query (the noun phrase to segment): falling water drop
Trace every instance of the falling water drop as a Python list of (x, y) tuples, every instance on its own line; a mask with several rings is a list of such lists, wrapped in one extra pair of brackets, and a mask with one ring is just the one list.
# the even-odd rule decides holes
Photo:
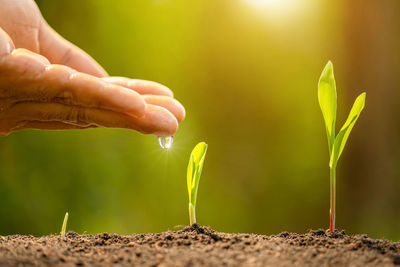
[(160, 146), (164, 149), (168, 149), (171, 148), (173, 141), (173, 136), (162, 136), (164, 137), (159, 137), (159, 142)]

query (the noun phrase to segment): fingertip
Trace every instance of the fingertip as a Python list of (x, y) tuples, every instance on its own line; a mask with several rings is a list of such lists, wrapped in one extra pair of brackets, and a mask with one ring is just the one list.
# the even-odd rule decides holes
[(182, 104), (177, 100), (171, 97), (154, 95), (144, 95), (144, 98), (147, 104), (150, 104), (166, 108), (169, 111), (175, 116), (179, 123), (185, 118), (185, 110)]
[(10, 36), (0, 27), (0, 56), (10, 54), (15, 48), (14, 44)]
[(184, 107), (178, 100), (174, 99), (173, 99), (175, 103), (176, 106), (178, 107), (177, 112), (177, 118), (179, 123), (183, 121), (184, 120), (186, 116), (186, 112)]
[(144, 94), (161, 95), (166, 96), (173, 97), (174, 95), (171, 89), (170, 89), (166, 86), (160, 83), (152, 81), (137, 79), (122, 78), (127, 80), (126, 81), (126, 85), (127, 87), (137, 91), (139, 93)]
[(96, 62), (92, 62), (91, 65), (92, 65), (90, 69), (90, 65), (87, 70), (88, 71), (82, 71), (87, 73), (100, 78), (109, 76), (105, 69)]
[(140, 132), (147, 134), (153, 134), (159, 136), (173, 136), (178, 129), (178, 122), (174, 115), (169, 111), (165, 108), (148, 104), (146, 114), (141, 118), (141, 128)]
[(107, 83), (106, 85), (110, 91), (114, 91), (115, 93), (111, 95), (110, 100), (118, 105), (123, 108), (123, 113), (137, 117), (143, 116), (146, 113), (147, 107), (144, 97), (136, 92), (115, 84)]
[(45, 57), (39, 54), (33, 52), (29, 50), (22, 48), (18, 48), (11, 51), (11, 55), (16, 58), (23, 58), (27, 60), (32, 60), (36, 62), (39, 62), (45, 65), (49, 65), (50, 64), (49, 60)]
[(140, 80), (131, 80), (130, 83), (134, 85), (132, 85), (133, 87), (135, 84), (136, 82), (137, 86), (139, 86), (143, 87), (154, 88), (154, 89), (158, 94), (168, 96), (173, 98), (174, 96), (174, 94), (172, 90), (166, 86), (160, 83), (152, 81)]
[(8, 58), (6, 65), (13, 70), (14, 74), (19, 76), (20, 78), (31, 79), (36, 79), (40, 77), (45, 72), (45, 68), (51, 63), (46, 58), (40, 55), (26, 49), (21, 48), (17, 48), (12, 51), (7, 58)]

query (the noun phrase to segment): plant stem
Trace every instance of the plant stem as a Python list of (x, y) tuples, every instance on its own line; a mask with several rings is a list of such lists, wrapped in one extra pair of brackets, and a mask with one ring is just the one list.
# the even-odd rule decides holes
[(66, 229), (68, 220), (68, 216), (69, 216), (68, 212), (66, 212), (63, 222), (62, 227), (60, 234), (63, 236), (66, 234)]
[(189, 203), (189, 211), (190, 225), (192, 225), (196, 223), (196, 219), (195, 210), (194, 204), (193, 206), (192, 203)]
[(330, 231), (331, 233), (335, 231), (336, 210), (336, 168), (330, 168)]

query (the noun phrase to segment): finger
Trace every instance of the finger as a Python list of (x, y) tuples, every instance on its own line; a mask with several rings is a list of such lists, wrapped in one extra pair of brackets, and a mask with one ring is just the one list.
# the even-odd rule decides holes
[(136, 92), (114, 84), (105, 82), (101, 79), (83, 73), (75, 72), (61, 65), (51, 65), (47, 67), (46, 72), (42, 77), (41, 82), (46, 85), (47, 92), (49, 95), (49, 99), (56, 99), (58, 102), (71, 105), (80, 105), (86, 107), (106, 109), (118, 112), (121, 112), (136, 116), (142, 116), (146, 107), (143, 97)]
[(167, 110), (161, 107), (150, 105), (149, 104), (144, 115), (140, 117), (134, 117), (121, 113), (105, 110), (66, 105), (55, 103), (22, 102), (15, 105), (5, 112), (5, 117), (10, 121), (30, 121), (53, 122), (59, 122), (66, 123), (81, 127), (97, 126), (111, 128), (123, 128), (135, 130), (147, 134), (154, 134), (158, 136), (165, 136), (174, 135), (178, 127), (178, 123), (175, 117)]
[(75, 71), (68, 67), (60, 65), (50, 65), (46, 58), (42, 56), (24, 49), (15, 49), (7, 58), (4, 62), (4, 65), (0, 65), (0, 69), (4, 74), (0, 79), (0, 85), (8, 86), (12, 83), (13, 86), (12, 95), (18, 99), (36, 101), (46, 101), (55, 100), (58, 102), (69, 104), (95, 108), (102, 108), (125, 113), (135, 116), (142, 116), (146, 108), (146, 104), (143, 97), (135, 91), (105, 81), (99, 78), (83, 73)]
[(139, 93), (140, 94), (163, 95), (173, 97), (173, 92), (167, 87), (159, 83), (145, 80), (131, 79), (123, 77), (104, 77), (103, 80), (122, 86), (129, 88)]
[(43, 70), (42, 66), (45, 66), (50, 64), (50, 63), (47, 58), (43, 56), (26, 49), (22, 48), (18, 48), (13, 50), (12, 50), (11, 54), (14, 59), (18, 58), (18, 61), (14, 62), (28, 67), (28, 68), (33, 66), (34, 65), (38, 65), (35, 67), (39, 69), (39, 74)]
[(40, 50), (42, 55), (49, 59), (50, 62), (54, 64), (60, 64), (68, 66), (78, 71), (98, 77), (102, 77), (107, 76), (106, 71), (92, 58), (85, 52), (66, 40), (57, 33), (43, 20), (40, 28), (39, 37)]
[(140, 132), (144, 134), (153, 134), (157, 136), (173, 136), (176, 132), (178, 128), (178, 123), (175, 117), (169, 111), (162, 107), (152, 105), (148, 105), (146, 112), (142, 117), (134, 118), (136, 117), (129, 116), (122, 114), (120, 115), (115, 113), (102, 110), (89, 110), (87, 114), (93, 119), (98, 122), (100, 126), (104, 127), (119, 128), (123, 128), (132, 129)]
[(15, 47), (9, 35), (0, 27), (0, 59), (1, 59), (3, 55), (7, 55), (11, 53), (11, 52)]
[(147, 104), (150, 104), (163, 107), (170, 111), (176, 118), (180, 123), (185, 117), (185, 110), (183, 106), (175, 99), (171, 97), (166, 96), (150, 95), (144, 95), (144, 98)]

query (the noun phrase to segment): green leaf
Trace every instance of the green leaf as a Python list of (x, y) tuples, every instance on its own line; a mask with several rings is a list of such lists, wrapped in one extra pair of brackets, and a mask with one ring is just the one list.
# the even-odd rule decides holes
[(188, 166), (187, 175), (187, 185), (189, 197), (189, 201), (195, 208), (196, 203), (198, 187), (202, 170), (207, 149), (207, 145), (205, 142), (201, 142), (192, 150)]
[(352, 108), (346, 121), (336, 137), (331, 155), (329, 164), (331, 168), (336, 168), (338, 160), (341, 155), (350, 133), (356, 122), (359, 116), (365, 105), (366, 93), (362, 93), (362, 94), (358, 96), (354, 103)]
[(335, 138), (335, 128), (337, 105), (337, 99), (336, 86), (334, 76), (333, 65), (331, 61), (329, 61), (322, 72), (319, 80), (318, 87), (318, 97), (319, 103), (325, 122), (328, 139), (329, 148), (329, 152), (331, 153), (333, 146)]

